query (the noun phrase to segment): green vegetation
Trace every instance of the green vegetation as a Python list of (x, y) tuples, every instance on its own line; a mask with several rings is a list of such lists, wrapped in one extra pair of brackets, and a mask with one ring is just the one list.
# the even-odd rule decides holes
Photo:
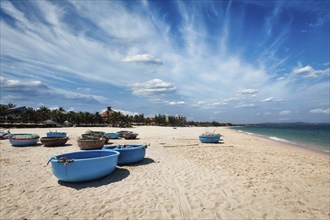
[(130, 127), (133, 125), (148, 125), (171, 126), (175, 127), (190, 126), (230, 126), (230, 123), (206, 122), (200, 122), (188, 121), (184, 118), (178, 118), (174, 116), (168, 116), (159, 114), (152, 118), (146, 117), (142, 114), (132, 116), (124, 115), (120, 112), (113, 111), (111, 114), (102, 115), (98, 112), (93, 113), (87, 112), (82, 112), (66, 111), (61, 107), (57, 109), (50, 109), (45, 106), (41, 106), (37, 110), (30, 107), (24, 109), (20, 111), (15, 111), (16, 105), (10, 103), (7, 105), (0, 104), (0, 123), (3, 124), (27, 123), (40, 124), (47, 120), (50, 120), (61, 125), (66, 124), (69, 126), (108, 126), (108, 125), (116, 127)]

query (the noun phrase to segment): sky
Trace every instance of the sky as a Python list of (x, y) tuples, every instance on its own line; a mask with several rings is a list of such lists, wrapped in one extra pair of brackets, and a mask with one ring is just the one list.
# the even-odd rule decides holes
[(13, 103), (17, 105), (36, 108), (43, 106), (53, 109), (61, 107), (68, 111), (76, 111), (101, 112), (109, 106), (126, 114), (143, 114), (147, 117), (157, 114), (175, 115), (180, 114), (185, 116), (188, 120), (242, 123), (281, 122), (330, 122), (329, 94), (330, 90), (330, 57), (329, 32), (330, 2), (326, 0), (276, 1), (220, 1), (159, 0), (151, 1), (80, 1), (76, 0), (68, 1), (13, 1), (1, 0), (0, 40), (1, 74), (1, 104)]

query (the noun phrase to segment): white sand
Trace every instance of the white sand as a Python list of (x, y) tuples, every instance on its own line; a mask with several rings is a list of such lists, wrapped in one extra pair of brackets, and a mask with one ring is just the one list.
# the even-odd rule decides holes
[[(137, 127), (129, 130), (139, 133), (138, 140), (109, 140), (114, 143), (139, 143), (150, 144), (144, 161), (136, 165), (120, 166), (110, 175), (98, 180), (82, 183), (60, 183), (52, 173), (51, 165), (46, 166), (48, 158), (56, 154), (79, 150), (76, 138), (88, 129), (110, 132), (124, 130), (116, 128), (61, 128), (56, 131), (66, 131), (70, 138), (66, 147), (45, 147), (40, 144), (33, 147), (12, 147), (8, 140), (1, 140), (0, 185), (0, 219), (330, 219), (330, 155), (297, 148), (283, 143), (244, 134), (224, 128), (216, 128), (224, 136), (222, 144), (201, 144), (197, 137), (205, 131), (213, 131), (213, 128), (191, 128)], [(11, 133), (34, 133), (44, 136), (50, 129), (11, 129)]]

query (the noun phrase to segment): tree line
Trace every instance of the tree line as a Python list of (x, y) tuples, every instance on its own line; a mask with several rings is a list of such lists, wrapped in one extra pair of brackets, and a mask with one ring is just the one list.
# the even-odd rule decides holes
[(104, 117), (98, 112), (93, 113), (78, 111), (80, 112), (68, 111), (61, 107), (55, 109), (51, 109), (45, 106), (42, 106), (36, 109), (28, 107), (23, 111), (15, 112), (11, 111), (16, 105), (9, 103), (8, 105), (0, 104), (0, 123), (41, 123), (47, 120), (51, 120), (62, 125), (67, 123), (71, 126), (73, 125), (78, 126), (91, 125), (121, 127), (130, 127), (133, 125), (148, 125), (171, 126), (175, 127), (190, 126), (230, 126), (230, 123), (220, 123), (215, 121), (211, 122), (202, 122), (188, 121), (184, 118), (178, 118), (174, 116), (168, 116), (159, 114), (152, 118), (143, 116), (145, 114), (133, 115), (125, 115), (120, 112), (114, 111), (111, 115), (107, 115)]

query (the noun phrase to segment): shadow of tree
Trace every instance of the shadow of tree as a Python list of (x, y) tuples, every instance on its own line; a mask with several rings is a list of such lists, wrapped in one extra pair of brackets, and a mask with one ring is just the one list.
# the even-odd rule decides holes
[(73, 183), (69, 182), (65, 182), (60, 180), (58, 180), (58, 182), (60, 185), (73, 188), (77, 190), (80, 190), (85, 188), (98, 187), (116, 182), (118, 182), (124, 179), (129, 176), (130, 173), (128, 169), (116, 167), (116, 169), (110, 174), (106, 176), (99, 179), (94, 180), (85, 182), (77, 182)]

